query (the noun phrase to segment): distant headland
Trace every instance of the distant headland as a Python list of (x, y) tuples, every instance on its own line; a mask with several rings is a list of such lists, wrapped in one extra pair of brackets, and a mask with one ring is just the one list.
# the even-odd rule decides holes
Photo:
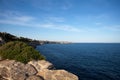
[(10, 41), (21, 41), (26, 43), (35, 48), (37, 45), (50, 44), (68, 44), (72, 42), (62, 41), (55, 41), (41, 40), (35, 40), (28, 38), (22, 37), (18, 37), (9, 33), (5, 32), (0, 32), (0, 45)]

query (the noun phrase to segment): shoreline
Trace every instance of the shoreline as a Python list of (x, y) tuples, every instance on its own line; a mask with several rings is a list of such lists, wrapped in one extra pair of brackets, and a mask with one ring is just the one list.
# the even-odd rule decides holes
[(39, 45), (52, 44), (69, 44), (73, 42), (68, 42), (60, 41), (62, 42), (52, 41), (30, 41), (32, 42), (28, 43), (28, 45), (33, 47), (34, 48), (35, 48)]

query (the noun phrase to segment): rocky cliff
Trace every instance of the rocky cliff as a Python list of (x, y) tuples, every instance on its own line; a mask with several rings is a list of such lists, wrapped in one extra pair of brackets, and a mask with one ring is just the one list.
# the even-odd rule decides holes
[(78, 77), (75, 75), (71, 73), (64, 70), (55, 70), (54, 66), (49, 62), (44, 60), (35, 61), (31, 61), (26, 64), (20, 63), (22, 62), (17, 62), (14, 60), (1, 60), (0, 63), (0, 80), (78, 80)]

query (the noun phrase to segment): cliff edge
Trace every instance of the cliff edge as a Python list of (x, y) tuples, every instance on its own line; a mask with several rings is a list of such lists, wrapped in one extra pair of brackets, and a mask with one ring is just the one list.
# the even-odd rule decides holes
[(14, 60), (1, 60), (0, 63), (0, 80), (78, 80), (78, 77), (75, 75), (67, 71), (63, 70), (55, 70), (55, 69), (52, 63), (49, 62), (44, 60), (32, 61), (31, 61), (26, 64), (24, 64), (20, 62), (18, 62)]

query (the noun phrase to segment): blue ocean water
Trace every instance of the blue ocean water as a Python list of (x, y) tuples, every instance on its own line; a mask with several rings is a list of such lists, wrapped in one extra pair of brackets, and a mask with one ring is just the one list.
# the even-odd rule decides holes
[(114, 43), (78, 43), (74, 44), (48, 44), (40, 46), (36, 46), (38, 47), (36, 49), (40, 51), (40, 53), (41, 53), (46, 56), (47, 60), (53, 63), (57, 69), (64, 69), (77, 75), (77, 77), (78, 75), (80, 80), (120, 80), (120, 44)]

